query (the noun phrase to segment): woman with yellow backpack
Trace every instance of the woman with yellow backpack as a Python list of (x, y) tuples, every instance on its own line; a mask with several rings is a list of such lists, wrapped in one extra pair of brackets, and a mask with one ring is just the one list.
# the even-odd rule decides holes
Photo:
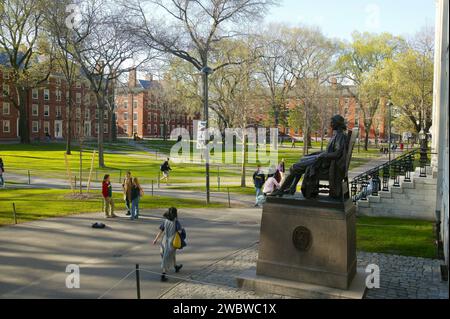
[(176, 250), (181, 249), (186, 246), (185, 239), (186, 237), (185, 232), (178, 220), (177, 210), (175, 207), (171, 207), (163, 216), (164, 220), (158, 229), (160, 230), (153, 242), (155, 246), (161, 237), (162, 239), (160, 248), (162, 260), (161, 266), (162, 270), (161, 281), (166, 282), (168, 279), (166, 275), (170, 268), (174, 267), (176, 274), (180, 271), (183, 266), (182, 264), (176, 265)]

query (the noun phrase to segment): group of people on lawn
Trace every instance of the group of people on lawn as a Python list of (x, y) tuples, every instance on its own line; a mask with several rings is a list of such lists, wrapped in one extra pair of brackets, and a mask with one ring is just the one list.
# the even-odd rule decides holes
[[(160, 226), (159, 231), (153, 242), (156, 246), (161, 239), (160, 250), (162, 260), (161, 269), (162, 267), (161, 281), (168, 281), (167, 273), (172, 267), (177, 274), (183, 266), (182, 264), (176, 265), (176, 250), (181, 249), (186, 245), (185, 241), (186, 237), (185, 232), (178, 219), (178, 213), (176, 207), (172, 207), (163, 215), (164, 219)], [(139, 202), (144, 193), (143, 189), (137, 177), (133, 177), (129, 170), (122, 184), (123, 196), (127, 210), (126, 214), (132, 220), (137, 220), (139, 217)], [(105, 174), (102, 184), (102, 194), (104, 201), (104, 212), (106, 218), (114, 218), (118, 217), (114, 213), (114, 205), (112, 185), (110, 175)], [(168, 182), (170, 169), (169, 158), (161, 165), (161, 170), (163, 174), (163, 178)], [(180, 244), (175, 244), (176, 238), (179, 238)]]

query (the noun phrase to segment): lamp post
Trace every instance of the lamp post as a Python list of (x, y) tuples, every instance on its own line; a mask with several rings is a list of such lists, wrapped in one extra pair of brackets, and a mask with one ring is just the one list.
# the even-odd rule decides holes
[(205, 66), (200, 71), (203, 76), (203, 99), (205, 128), (207, 133), (205, 143), (205, 159), (206, 165), (205, 163), (206, 185), (206, 200), (207, 204), (210, 204), (210, 174), (209, 151), (208, 147), (209, 139), (209, 135), (208, 131), (209, 127), (209, 97), (208, 76), (214, 72), (209, 66)]
[(427, 176), (426, 171), (426, 165), (428, 160), (427, 155), (427, 136), (423, 129), (424, 128), (422, 128), (419, 134), (420, 148), (420, 177), (425, 177)]
[(389, 99), (388, 103), (388, 107), (389, 127), (388, 139), (389, 138), (388, 144), (389, 152), (389, 162), (391, 162), (392, 154), (391, 156), (392, 144), (392, 122), (391, 124), (392, 118), (392, 108), (393, 104)]

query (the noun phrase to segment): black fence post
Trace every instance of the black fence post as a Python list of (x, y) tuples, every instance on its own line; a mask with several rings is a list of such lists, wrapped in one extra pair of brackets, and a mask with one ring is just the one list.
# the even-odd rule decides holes
[(31, 175), (29, 169), (28, 172), (28, 185), (31, 185)]
[(230, 209), (231, 207), (231, 203), (230, 192), (229, 187), (227, 187), (228, 199), (228, 205)]
[(137, 295), (137, 299), (141, 299), (140, 282), (140, 275), (139, 264), (136, 264), (136, 283)]
[(14, 224), (17, 224), (16, 210), (15, 203), (11, 204), (13, 205), (13, 212)]
[(154, 182), (152, 179), (151, 186), (151, 192), (153, 198), (154, 195)]

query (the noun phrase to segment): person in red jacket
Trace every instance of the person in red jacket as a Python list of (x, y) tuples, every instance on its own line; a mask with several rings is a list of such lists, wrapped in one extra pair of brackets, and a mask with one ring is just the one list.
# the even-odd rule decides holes
[(102, 185), (102, 193), (104, 200), (104, 207), (105, 217), (108, 218), (112, 218), (117, 217), (114, 213), (114, 203), (112, 195), (112, 186), (110, 180), (110, 175), (106, 174), (104, 177)]

